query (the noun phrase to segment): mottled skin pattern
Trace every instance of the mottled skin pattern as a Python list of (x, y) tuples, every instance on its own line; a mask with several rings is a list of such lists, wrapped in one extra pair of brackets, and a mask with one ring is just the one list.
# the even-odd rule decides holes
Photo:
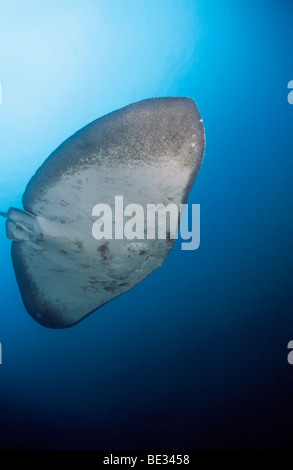
[(204, 154), (205, 138), (201, 117), (193, 100), (186, 98), (157, 98), (136, 103), (109, 114), (89, 124), (64, 142), (50, 155), (29, 182), (23, 196), (23, 205), (25, 212), (13, 208), (8, 211), (7, 235), (12, 241), (12, 259), (17, 280), (26, 309), (34, 319), (44, 326), (55, 328), (64, 328), (74, 325), (101, 306), (132, 288), (161, 266), (176, 242), (168, 237), (164, 240), (102, 240), (98, 242), (92, 238), (91, 227), (95, 220), (92, 216), (92, 208), (96, 203), (103, 202), (112, 206), (115, 194), (124, 196), (126, 204), (132, 202), (140, 204), (145, 208), (147, 203), (180, 204), (185, 203), (200, 168)]

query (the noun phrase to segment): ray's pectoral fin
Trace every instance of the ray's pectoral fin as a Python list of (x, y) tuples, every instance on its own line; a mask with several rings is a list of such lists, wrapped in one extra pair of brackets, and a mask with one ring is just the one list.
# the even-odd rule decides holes
[(10, 208), (6, 214), (2, 213), (0, 214), (7, 218), (6, 225), (6, 230), (7, 238), (14, 241), (26, 241), (35, 238), (36, 234), (39, 230), (38, 228), (37, 217), (31, 213), (15, 208)]

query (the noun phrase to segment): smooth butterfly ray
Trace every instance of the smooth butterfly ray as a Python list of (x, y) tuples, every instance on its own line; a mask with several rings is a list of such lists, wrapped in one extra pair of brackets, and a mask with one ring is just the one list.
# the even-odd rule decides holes
[(16, 278), (24, 304), (29, 314), (41, 325), (52, 328), (63, 328), (73, 326), (103, 305), (134, 287), (161, 266), (173, 247), (175, 238), (130, 240), (124, 237), (98, 240), (93, 237), (92, 229), (96, 219), (92, 214), (94, 206), (99, 203), (108, 204), (114, 212), (114, 195), (123, 196), (125, 204), (136, 203), (144, 207), (148, 204), (185, 204), (202, 162), (205, 144), (205, 134), (202, 120), (196, 104), (191, 98), (169, 97), (143, 100), (113, 112), (92, 122), (67, 139), (48, 157), (28, 183), (22, 198), (24, 210), (13, 208), (0, 214), (6, 218), (6, 235), (12, 241), (11, 254)]

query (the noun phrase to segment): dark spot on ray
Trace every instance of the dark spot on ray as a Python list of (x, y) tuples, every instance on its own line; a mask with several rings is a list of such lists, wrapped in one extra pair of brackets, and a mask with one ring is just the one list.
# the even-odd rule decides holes
[(106, 285), (108, 286), (104, 286), (104, 289), (107, 291), (112, 292), (112, 293), (116, 291), (116, 287), (112, 285)]
[(67, 202), (61, 199), (60, 202), (61, 205), (63, 206), (67, 206), (71, 205)]
[(79, 239), (75, 239), (73, 243), (74, 243), (74, 244), (77, 248), (78, 249), (74, 251), (78, 252), (81, 252), (83, 249), (83, 244)]
[(105, 254), (109, 249), (109, 243), (108, 241), (104, 243), (97, 248), (97, 252), (98, 250), (101, 254)]
[(106, 260), (110, 259), (109, 252), (109, 242), (107, 241), (98, 247), (97, 250), (100, 254), (102, 258), (103, 261), (108, 261)]

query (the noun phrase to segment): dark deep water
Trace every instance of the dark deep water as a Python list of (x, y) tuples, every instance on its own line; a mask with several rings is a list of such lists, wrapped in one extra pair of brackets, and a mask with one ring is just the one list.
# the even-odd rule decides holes
[(293, 4), (288, 1), (160, 1), (98, 1), (48, 2), (46, 7), (33, 0), (17, 1), (0, 2), (0, 80), (2, 84), (2, 103), (0, 107), (0, 210), (21, 206), (21, 197), (28, 180), (51, 151), (63, 140), (88, 122), (108, 112), (138, 100), (155, 96), (191, 96), (196, 102), (202, 115), (206, 132), (206, 151), (203, 165), (187, 202), (201, 204), (201, 244), (197, 251), (181, 251), (178, 243), (162, 267), (134, 289), (113, 301), (74, 327), (64, 330), (52, 330), (39, 326), (25, 311), (14, 276), (10, 255), (10, 242), (5, 238), (4, 219), (1, 224), (0, 341), (2, 345), (2, 364), (0, 368), (0, 449), (31, 449), (293, 449), (293, 366), (287, 362), (287, 343), (293, 339), (292, 246), (293, 172), (293, 106), (288, 103), (288, 82), (293, 79)]

